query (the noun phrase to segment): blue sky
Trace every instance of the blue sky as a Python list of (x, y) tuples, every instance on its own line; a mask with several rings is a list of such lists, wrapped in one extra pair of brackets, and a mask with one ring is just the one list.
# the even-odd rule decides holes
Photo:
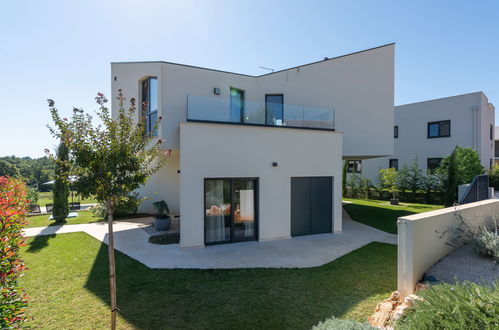
[(499, 1), (386, 1), (380, 0), (310, 1), (220, 1), (100, 0), (72, 1), (4, 1), (0, 6), (0, 119), (0, 156), (10, 155), (40, 157), (44, 148), (53, 148), (55, 143), (45, 126), (50, 120), (45, 100), (52, 97), (63, 113), (69, 113), (73, 106), (94, 109), (93, 99), (98, 90), (110, 95), (110, 61), (164, 60), (250, 74), (266, 73), (260, 66), (282, 69), (396, 41), (395, 105), (483, 90), (493, 104), (499, 105)]

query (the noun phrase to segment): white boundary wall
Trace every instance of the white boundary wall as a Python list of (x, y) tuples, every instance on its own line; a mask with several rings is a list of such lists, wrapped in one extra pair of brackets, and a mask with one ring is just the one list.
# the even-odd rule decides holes
[(454, 248), (445, 243), (450, 237), (440, 238), (442, 232), (451, 228), (456, 228), (459, 222), (456, 216), (456, 212), (460, 213), (466, 221), (472, 222), (475, 224), (489, 224), (491, 221), (491, 215), (495, 214), (499, 215), (499, 200), (493, 199), (483, 201), (417, 214), (398, 218), (398, 289), (401, 293), (403, 297), (413, 292), (416, 284), (431, 266), (451, 252)]

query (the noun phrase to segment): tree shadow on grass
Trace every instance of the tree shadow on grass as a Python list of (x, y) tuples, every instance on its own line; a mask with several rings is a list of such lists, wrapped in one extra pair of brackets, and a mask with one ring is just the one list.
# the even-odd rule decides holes
[[(379, 294), (388, 294), (396, 288), (396, 247), (388, 244), (372, 243), (364, 247), (321, 267), (301, 269), (245, 269), (223, 270), (186, 270), (182, 269), (166, 270), (150, 269), (137, 261), (121, 253), (116, 250), (117, 282), (117, 296), (120, 315), (138, 329), (155, 329), (188, 328), (202, 329), (223, 328), (252, 329), (256, 328), (279, 329), (308, 329), (319, 322), (333, 316), (341, 316), (361, 302)], [(107, 245), (102, 244), (96, 257), (85, 287), (109, 305), (109, 291)]]
[(27, 251), (28, 252), (37, 252), (44, 248), (48, 246), (49, 242), (50, 239), (55, 238), (56, 234), (54, 233), (47, 234), (43, 233), (49, 229), (46, 229), (42, 230), (41, 235), (39, 235), (35, 236), (29, 244)]

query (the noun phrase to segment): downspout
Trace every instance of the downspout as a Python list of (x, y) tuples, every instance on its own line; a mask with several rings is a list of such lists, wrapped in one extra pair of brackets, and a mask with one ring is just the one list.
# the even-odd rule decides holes
[(473, 113), (473, 147), (476, 151), (477, 150), (476, 131), (477, 131), (476, 127), (477, 123), (477, 118), (478, 106), (474, 106), (472, 107)]

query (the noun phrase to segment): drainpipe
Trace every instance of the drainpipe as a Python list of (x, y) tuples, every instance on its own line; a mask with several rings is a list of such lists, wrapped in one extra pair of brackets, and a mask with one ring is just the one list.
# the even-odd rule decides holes
[(477, 131), (476, 127), (477, 123), (477, 118), (478, 106), (474, 106), (472, 107), (473, 113), (473, 147), (476, 151), (477, 150), (476, 131)]

